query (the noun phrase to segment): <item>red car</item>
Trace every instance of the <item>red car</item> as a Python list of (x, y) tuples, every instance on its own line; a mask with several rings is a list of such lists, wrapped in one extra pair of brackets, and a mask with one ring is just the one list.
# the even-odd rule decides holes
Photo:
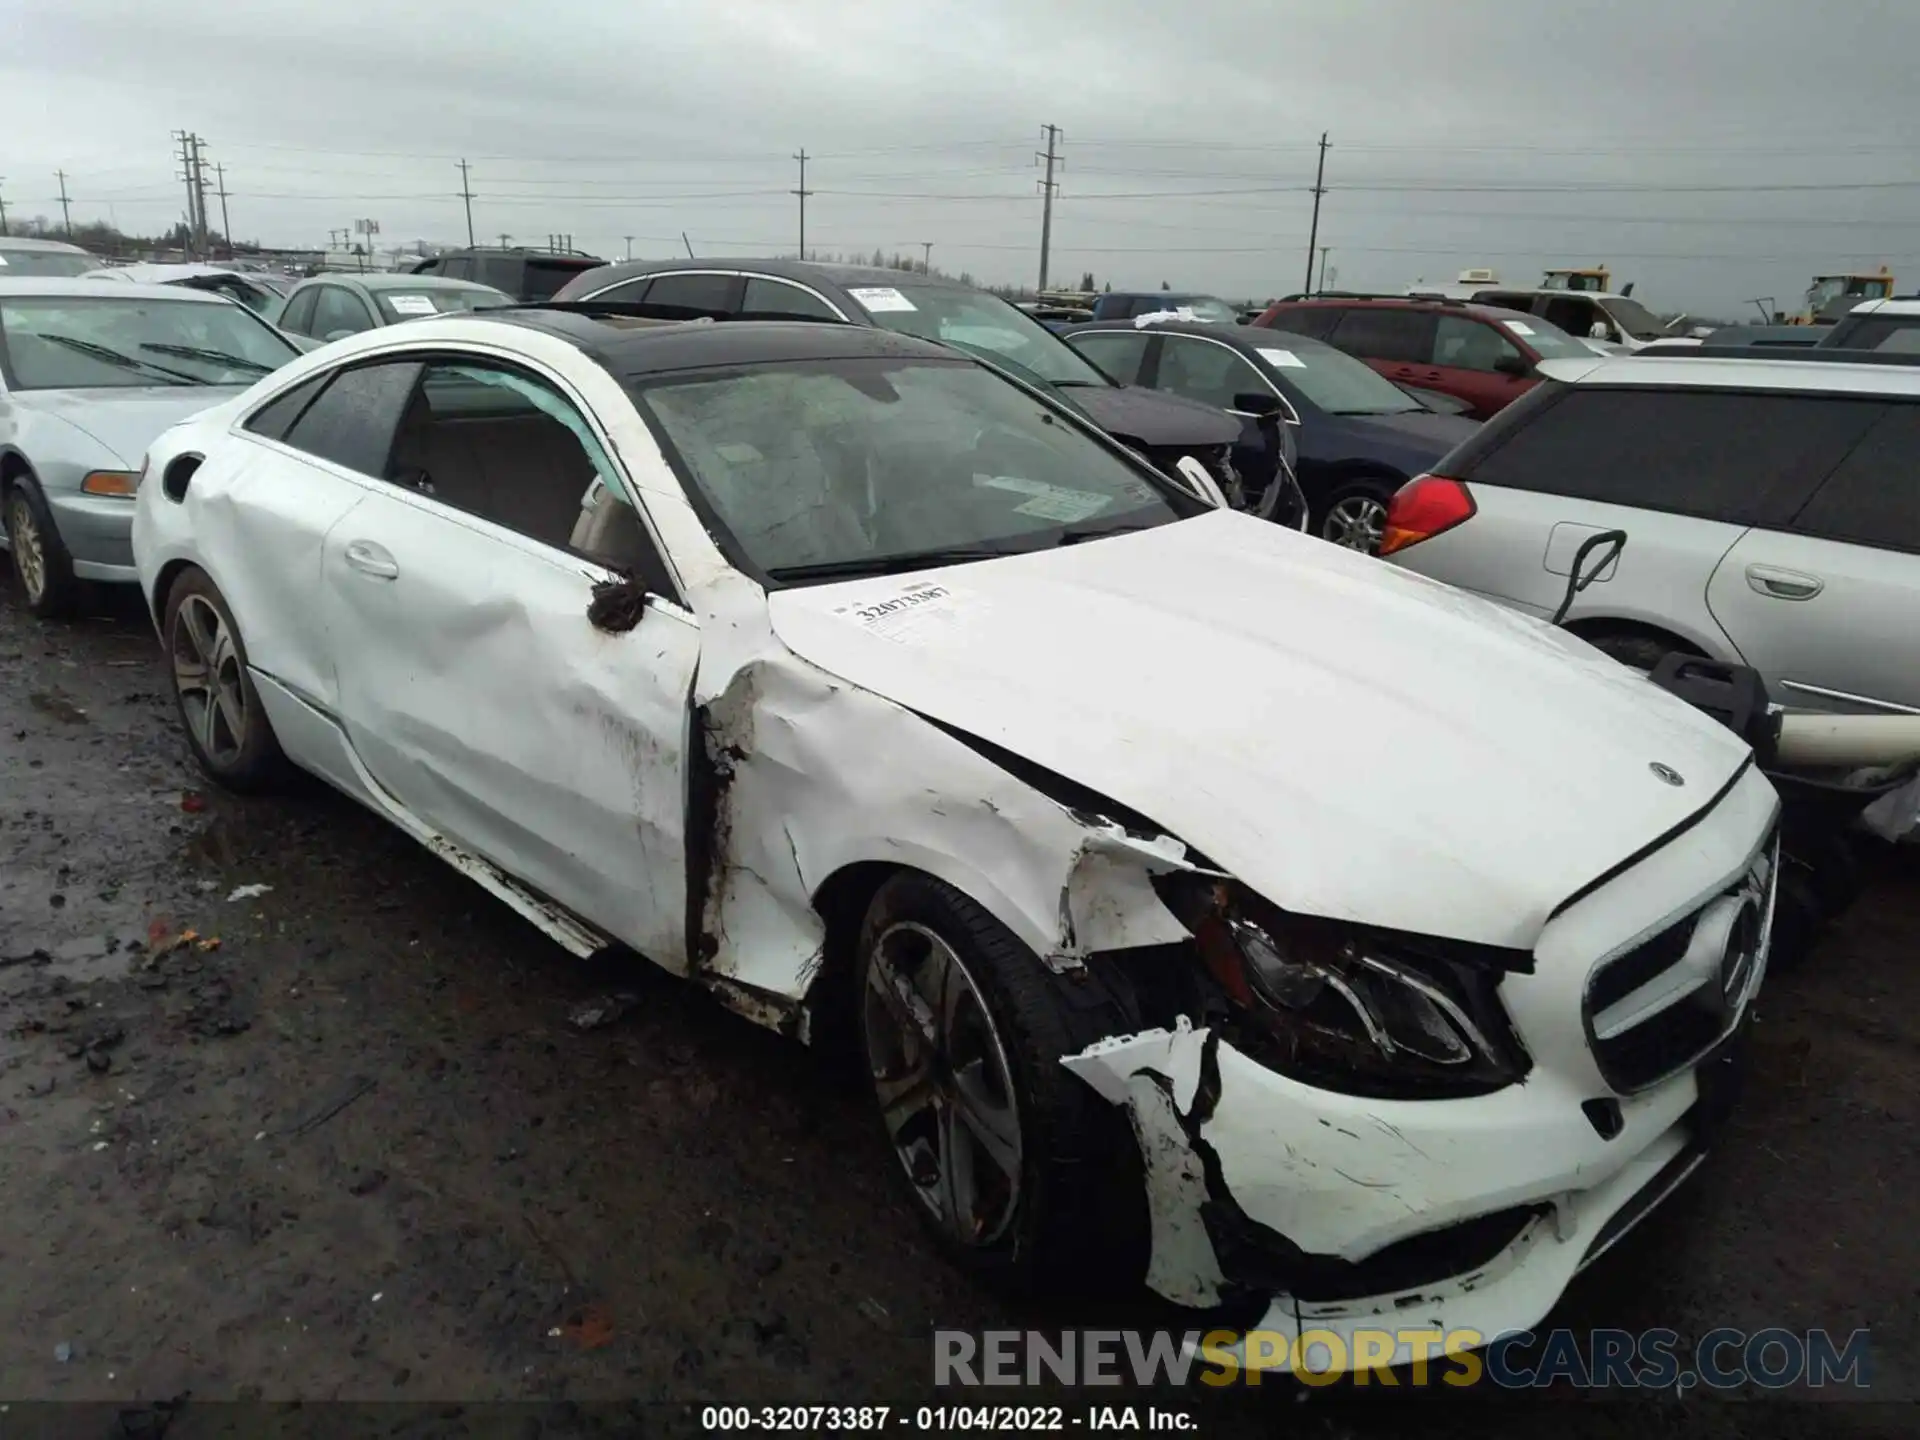
[(1324, 341), (1360, 359), (1387, 378), (1403, 386), (1445, 393), (1465, 403), (1472, 418), (1486, 420), (1538, 383), (1537, 363), (1548, 358), (1596, 358), (1593, 349), (1537, 316), (1480, 304), (1407, 297), (1290, 298), (1271, 305), (1254, 323), (1259, 326), (1302, 333)]

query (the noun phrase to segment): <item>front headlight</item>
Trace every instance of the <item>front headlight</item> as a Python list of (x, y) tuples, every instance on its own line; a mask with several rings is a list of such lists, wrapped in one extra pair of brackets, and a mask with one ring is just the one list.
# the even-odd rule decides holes
[(1292, 916), (1241, 892), (1194, 926), (1202, 958), (1232, 1004), (1228, 1033), (1252, 1057), (1278, 1071), (1319, 1087), (1349, 1093), (1411, 1098), (1485, 1093), (1517, 1081), (1527, 1071), (1528, 1059), (1497, 997), (1500, 969), (1412, 949), (1355, 927)]

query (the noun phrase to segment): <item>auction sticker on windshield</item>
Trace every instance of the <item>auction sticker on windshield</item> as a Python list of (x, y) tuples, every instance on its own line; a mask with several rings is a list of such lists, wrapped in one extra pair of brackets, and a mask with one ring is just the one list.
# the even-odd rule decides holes
[(1079, 490), (1015, 476), (989, 476), (976, 474), (974, 480), (977, 485), (1024, 494), (1031, 498), (1013, 508), (1017, 513), (1071, 524), (1088, 518), (1110, 505), (1112, 497), (1106, 494)]
[(1516, 321), (1506, 321), (1506, 328), (1513, 333), (1523, 336), (1531, 336), (1534, 332), (1530, 326), (1522, 322)]
[(899, 644), (911, 644), (927, 638), (930, 632), (944, 631), (959, 624), (969, 612), (977, 612), (985, 602), (945, 584), (922, 584), (871, 591), (831, 609), (831, 615), (855, 624), (877, 636)]
[(1259, 355), (1269, 363), (1277, 367), (1298, 368), (1306, 368), (1304, 363), (1290, 350), (1257, 346)]
[(400, 294), (387, 297), (394, 312), (411, 315), (433, 315), (437, 313), (434, 305), (429, 296), (417, 294)]
[(874, 313), (893, 311), (914, 311), (917, 307), (898, 290), (890, 287), (851, 287), (848, 293), (868, 311)]

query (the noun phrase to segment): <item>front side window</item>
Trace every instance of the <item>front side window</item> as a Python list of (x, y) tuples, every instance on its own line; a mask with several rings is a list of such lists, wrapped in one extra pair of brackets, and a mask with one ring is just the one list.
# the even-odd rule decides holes
[(1479, 320), (1453, 315), (1438, 316), (1432, 363), (1437, 366), (1491, 373), (1497, 370), (1502, 359), (1511, 363), (1525, 363), (1521, 352), (1494, 327)]
[(1144, 333), (1128, 331), (1100, 331), (1074, 335), (1069, 344), (1118, 383), (1124, 385), (1137, 385), (1142, 364), (1152, 337)]
[(359, 333), (375, 327), (366, 307), (352, 293), (337, 285), (316, 286), (317, 295), (311, 333), (327, 339), (339, 338), (343, 335)]
[(0, 300), (0, 330), (4, 337), (10, 385), (18, 390), (250, 384), (299, 354), (281, 335), (240, 306), (207, 300), (98, 297), (11, 296)]
[(1226, 346), (1188, 337), (1165, 335), (1155, 388), (1226, 410), (1237, 409), (1236, 398), (1246, 394), (1270, 395), (1271, 387), (1250, 361)]
[(313, 319), (320, 288), (316, 286), (299, 290), (290, 298), (280, 323), (283, 329), (305, 335), (313, 335)]
[(738, 318), (750, 320), (837, 320), (841, 318), (835, 311), (816, 295), (798, 286), (783, 281), (755, 276), (747, 278)]
[(1595, 324), (1606, 324), (1606, 316), (1589, 300), (1557, 297), (1547, 301), (1544, 307), (1544, 318), (1567, 333), (1579, 336), (1588, 336)]
[(1196, 511), (1149, 471), (1133, 466), (1038, 399), (981, 364), (897, 357), (748, 366), (722, 373), (642, 379), (632, 386), (636, 401), (704, 505), (721, 544), (771, 581), (793, 583), (1049, 547), (1079, 532), (1137, 528), (1167, 523)]
[(568, 548), (581, 521), (585, 502), (597, 489), (617, 498), (619, 487), (612, 465), (593, 432), (570, 403), (543, 380), (487, 362), (432, 361), (402, 420), (384, 473), (393, 483), (556, 548)]
[(1920, 478), (1915, 475), (1914, 456), (1920, 453), (1920, 404), (1891, 405), (1829, 477), (1793, 522), (1793, 529), (1828, 538), (1920, 554)]
[(849, 293), (867, 312), (876, 326), (952, 345), (993, 360), (1008, 362), (1022, 377), (1056, 385), (1106, 386), (1106, 379), (1054, 333), (1000, 297), (980, 291), (908, 283), (887, 286), (849, 285)]

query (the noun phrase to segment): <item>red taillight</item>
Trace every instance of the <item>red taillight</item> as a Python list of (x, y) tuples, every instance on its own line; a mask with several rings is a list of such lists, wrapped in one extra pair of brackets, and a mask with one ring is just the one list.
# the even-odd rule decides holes
[(1390, 500), (1378, 554), (1384, 556), (1435, 536), (1471, 518), (1476, 512), (1476, 505), (1465, 484), (1457, 479), (1424, 473), (1403, 485)]

